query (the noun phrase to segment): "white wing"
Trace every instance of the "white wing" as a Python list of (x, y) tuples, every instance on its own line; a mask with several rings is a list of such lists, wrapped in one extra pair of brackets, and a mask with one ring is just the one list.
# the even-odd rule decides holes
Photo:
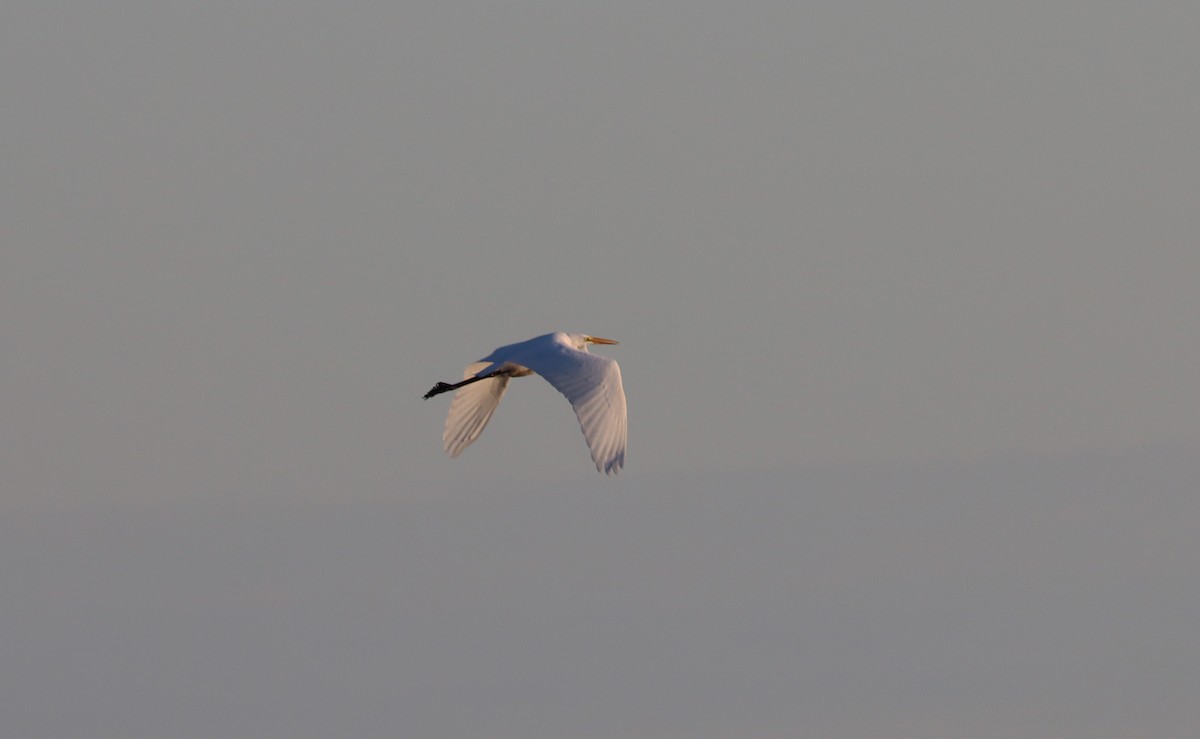
[(623, 467), (627, 440), (627, 416), (626, 401), (619, 367), (614, 360), (576, 349), (562, 341), (555, 340), (538, 345), (535, 351), (514, 356), (513, 360), (531, 369), (545, 378), (571, 402), (598, 470), (614, 475)]
[[(444, 449), (452, 457), (456, 457), (479, 436), (492, 416), (505, 392), (510, 378), (506, 376), (498, 376), (466, 385), (456, 391), (445, 423), (443, 437)], [(486, 361), (469, 364), (464, 372), (463, 380), (473, 376), (493, 363)]]

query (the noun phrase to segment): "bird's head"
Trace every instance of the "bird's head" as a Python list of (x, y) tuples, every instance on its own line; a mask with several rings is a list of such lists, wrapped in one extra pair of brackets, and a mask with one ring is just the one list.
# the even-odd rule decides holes
[(580, 350), (586, 350), (588, 344), (595, 344), (614, 345), (620, 342), (610, 339), (580, 334), (574, 334), (569, 336), (573, 344)]

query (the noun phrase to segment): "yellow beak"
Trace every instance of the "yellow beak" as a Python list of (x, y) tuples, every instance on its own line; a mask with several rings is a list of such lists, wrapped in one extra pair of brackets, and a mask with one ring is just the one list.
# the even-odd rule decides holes
[(597, 344), (601, 344), (614, 345), (619, 343), (618, 341), (610, 339), (597, 337), (590, 337), (589, 335), (588, 340), (592, 343)]

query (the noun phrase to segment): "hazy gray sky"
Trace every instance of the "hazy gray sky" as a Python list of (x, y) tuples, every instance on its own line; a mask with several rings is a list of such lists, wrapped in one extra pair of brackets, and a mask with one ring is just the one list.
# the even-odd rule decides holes
[[(1186, 734), (1200, 724), (1200, 544), (1195, 483), (1200, 467), (1200, 146), (1199, 8), (1189, 3), (352, 3), (13, 3), (0, 10), (0, 415), (0, 714), (25, 737), (312, 737), (1139, 736)], [(631, 407), (627, 469), (615, 480), (596, 475), (568, 404), (540, 379), (517, 380), (485, 436), (456, 461), (439, 449), (445, 402), (419, 396), (496, 346), (557, 329), (614, 337)]]

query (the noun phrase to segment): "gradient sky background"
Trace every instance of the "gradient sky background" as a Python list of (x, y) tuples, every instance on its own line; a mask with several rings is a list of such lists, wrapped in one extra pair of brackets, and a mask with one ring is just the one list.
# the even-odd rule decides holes
[[(8, 734), (24, 737), (1130, 737), (1191, 735), (1200, 724), (1200, 208), (1199, 6), (1189, 3), (340, 3), (218, 3), (8, 3), (0, 12), (0, 339), (0, 711)], [(627, 470), (612, 480), (595, 473), (569, 405), (542, 380), (517, 380), (484, 437), (456, 461), (440, 453), (446, 398), (422, 402), (421, 393), (497, 346), (558, 329), (615, 337), (631, 411)]]

